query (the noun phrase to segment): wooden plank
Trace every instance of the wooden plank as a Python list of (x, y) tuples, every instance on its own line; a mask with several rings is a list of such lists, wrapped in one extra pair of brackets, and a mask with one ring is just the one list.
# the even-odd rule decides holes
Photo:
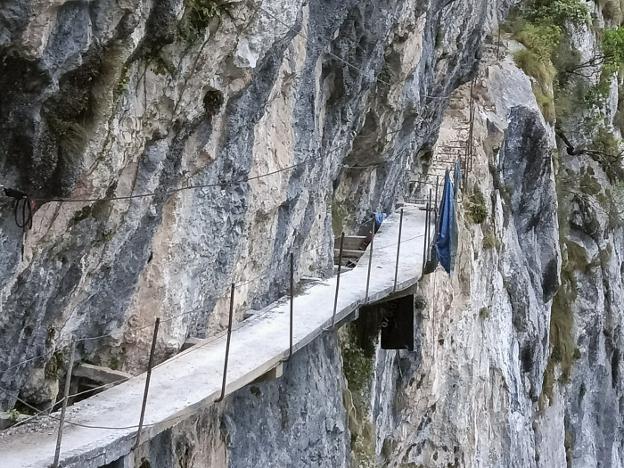
[(278, 365), (269, 370), (264, 374), (253, 381), (252, 383), (258, 383), (270, 381), (278, 379), (282, 377), (284, 371), (284, 367), (283, 363), (279, 363)]
[[(366, 251), (358, 250), (343, 250), (343, 259), (346, 258), (352, 258), (359, 259), (365, 252)], [(336, 249), (334, 251), (334, 255), (335, 259), (337, 259), (339, 255), (339, 251), (340, 250)]]
[(73, 370), (73, 376), (76, 377), (86, 378), (100, 384), (118, 383), (133, 377), (129, 374), (124, 372), (111, 369), (107, 367), (91, 365), (92, 364), (81, 363)]
[[(366, 236), (345, 236), (343, 249), (348, 250), (361, 250), (364, 244), (363, 244), (366, 239)], [(339, 249), (339, 238), (335, 243), (335, 249)]]

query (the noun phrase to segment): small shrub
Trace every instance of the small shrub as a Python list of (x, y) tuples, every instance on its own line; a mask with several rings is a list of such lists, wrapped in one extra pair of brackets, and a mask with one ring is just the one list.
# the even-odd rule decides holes
[(489, 228), (485, 230), (483, 239), (482, 244), (484, 249), (487, 250), (498, 249), (500, 245), (500, 241), (497, 239), (496, 234), (493, 228), (489, 227)]
[(19, 421), (21, 414), (18, 410), (14, 409), (12, 409), (8, 411), (8, 416), (9, 420), (13, 423), (17, 423)]
[(587, 172), (586, 172), (580, 177), (579, 186), (580, 190), (584, 193), (588, 195), (598, 195), (602, 190), (601, 186), (597, 179)]
[(229, 9), (234, 2), (230, 2), (223, 0), (185, 0), (185, 13), (179, 28), (182, 36), (188, 40), (192, 40), (198, 37), (207, 28), (212, 20), (219, 19), (225, 14), (229, 14)]
[(608, 28), (603, 31), (603, 35), (601, 43), (603, 53), (605, 57), (605, 66), (610, 68), (613, 72), (620, 70), (624, 64), (624, 27), (617, 27), (615, 28)]
[(487, 218), (488, 212), (483, 194), (482, 193), (478, 186), (475, 185), (473, 192), (470, 196), (467, 203), (467, 214), (471, 221), (475, 224), (482, 224)]
[(113, 100), (117, 101), (120, 96), (127, 90), (130, 79), (130, 70), (128, 64), (124, 64), (120, 72), (118, 80), (113, 90)]
[(533, 87), (533, 91), (538, 105), (546, 122), (550, 123), (554, 123), (556, 118), (556, 111), (555, 100), (553, 95), (549, 93), (544, 93), (540, 87)]
[(619, 181), (624, 180), (624, 169), (622, 166), (622, 158), (623, 154), (622, 147), (622, 142), (616, 138), (614, 134), (604, 127), (600, 127), (595, 136), (593, 142), (593, 148), (594, 152), (590, 155), (599, 163), (612, 183)]
[(577, 26), (589, 20), (589, 11), (585, 4), (580, 0), (534, 0), (528, 4), (527, 17), (534, 22), (544, 22), (548, 24), (562, 24), (569, 21)]
[(490, 308), (488, 307), (482, 307), (479, 311), (479, 318), (482, 320), (488, 319), (490, 317), (491, 313)]
[[(555, 119), (555, 109), (553, 87), (553, 82), (557, 72), (549, 57), (552, 50), (542, 44), (536, 49), (529, 48), (515, 52), (514, 59), (518, 67), (535, 80), (532, 86), (537, 102), (544, 116), (545, 120), (552, 123)], [(526, 42), (525, 44), (531, 44), (531, 42)]]
[(554, 51), (558, 48), (562, 35), (562, 30), (559, 26), (529, 23), (525, 23), (522, 29), (518, 30), (513, 37), (527, 47), (527, 49), (537, 56), (538, 60), (542, 62), (549, 62)]

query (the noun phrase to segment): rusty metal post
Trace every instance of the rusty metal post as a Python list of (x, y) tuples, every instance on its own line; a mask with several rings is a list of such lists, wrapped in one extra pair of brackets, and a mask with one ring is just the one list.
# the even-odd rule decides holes
[(292, 356), (293, 352), (293, 328), (294, 306), (294, 255), (292, 252), (290, 255), (290, 319), (289, 342), (289, 360)]
[(440, 175), (436, 176), (436, 180), (435, 197), (435, 202), (436, 206), (438, 204), (439, 188), (439, 183)]
[(424, 276), (427, 261), (428, 243), (429, 232), (430, 212), (430, 204), (428, 201), (426, 205), (425, 223), (425, 227), (423, 247), (423, 253), (422, 260), (423, 258), (422, 272), (421, 276)]
[(370, 280), (373, 257), (374, 241), (375, 235), (375, 231), (376, 223), (375, 216), (374, 213), (372, 217), (371, 234), (371, 241), (369, 246), (370, 250), (369, 255), (369, 259), (367, 271), (366, 291), (365, 294), (365, 303), (369, 302), (368, 301)]
[(75, 342), (72, 338), (70, 349), (69, 363), (66, 375), (64, 391), (64, 395), (60, 417), (54, 460), (52, 467), (55, 468), (59, 467), (60, 454), (65, 416), (68, 403), (74, 359), (75, 349)]
[(234, 303), (235, 285), (233, 282), (231, 285), (230, 306), (229, 311), (228, 328), (226, 344), (224, 367), (222, 385), (221, 393), (219, 397), (215, 402), (219, 402), (224, 399), (226, 391), (227, 373), (232, 329), (234, 309)]
[(332, 327), (336, 326), (335, 325), (335, 319), (337, 310), (337, 306), (339, 289), (341, 273), (344, 241), (345, 234), (342, 231), (341, 235), (339, 252), (338, 267), (336, 286), (333, 311), (332, 320)]
[(137, 432), (135, 444), (135, 449), (139, 447), (140, 442), (140, 438), (144, 421), (146, 407), (152, 370), (155, 351), (156, 344), (160, 322), (160, 318), (156, 318), (148, 363), (144, 392), (141, 411), (138, 429)]
[(400, 216), (399, 228), (398, 237), (397, 252), (395, 270), (394, 284), (393, 291), (396, 291), (398, 277), (399, 261), (401, 241), (402, 231), (403, 217), (404, 211), (401, 207)]
[[(436, 180), (435, 199), (433, 204), (434, 216), (434, 220), (435, 220), (434, 224), (437, 229), (438, 215), (438, 209), (439, 203), (438, 199), (439, 193), (439, 175), (438, 177), (437, 175)], [(430, 192), (430, 198), (431, 196), (431, 190)]]
[[(429, 209), (433, 210), (434, 216), (434, 234), (433, 238), (437, 236), (438, 222), (438, 204), (436, 200), (433, 204), (432, 201), (432, 192), (430, 189), (428, 200)], [(427, 261), (429, 261), (431, 257), (431, 243), (432, 239), (431, 230), (430, 223), (431, 225), (431, 214), (429, 214), (427, 225), (427, 234), (428, 242), (427, 257)]]

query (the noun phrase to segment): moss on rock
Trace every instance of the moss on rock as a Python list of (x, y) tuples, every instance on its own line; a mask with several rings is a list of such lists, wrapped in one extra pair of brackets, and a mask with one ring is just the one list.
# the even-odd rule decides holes
[(345, 395), (345, 406), (349, 415), (349, 426), (351, 434), (352, 451), (354, 466), (371, 468), (375, 466), (375, 433), (370, 414), (370, 394), (374, 371), (376, 339), (377, 335), (372, 329), (368, 329), (356, 323), (352, 323), (344, 327), (339, 333), (344, 373), (348, 389)]

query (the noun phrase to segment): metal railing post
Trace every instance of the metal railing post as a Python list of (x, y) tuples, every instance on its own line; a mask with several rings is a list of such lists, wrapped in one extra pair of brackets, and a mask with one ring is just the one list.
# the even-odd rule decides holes
[[(434, 234), (437, 233), (438, 213), (438, 207), (437, 200), (432, 203), (432, 192), (430, 189), (429, 194), (428, 203), (429, 209), (433, 211), (434, 215)], [(431, 214), (429, 214), (427, 225), (428, 247), (426, 257), (428, 262), (431, 257), (431, 242), (432, 238), (431, 233)]]
[(397, 251), (395, 271), (394, 284), (393, 291), (396, 291), (398, 278), (399, 261), (401, 241), (402, 231), (403, 217), (404, 211), (401, 207), (400, 216), (399, 228), (398, 237)]
[(374, 214), (372, 218), (371, 233), (371, 241), (369, 247), (370, 248), (369, 255), (369, 259), (367, 271), (366, 291), (365, 294), (365, 303), (369, 302), (368, 301), (369, 295), (369, 291), (371, 272), (373, 257), (374, 242), (375, 234), (376, 222)]
[(64, 391), (64, 395), (61, 412), (57, 437), (54, 460), (52, 467), (55, 468), (59, 467), (60, 454), (65, 416), (68, 403), (74, 359), (75, 349), (75, 342), (72, 338), (70, 349), (69, 363), (66, 375)]
[(422, 272), (421, 276), (424, 276), (426, 267), (427, 260), (428, 244), (429, 231), (430, 213), (430, 202), (427, 202), (426, 206), (425, 223), (425, 227), (423, 247), (423, 253), (422, 257), (423, 263), (422, 268)]
[(141, 411), (139, 425), (137, 432), (135, 444), (135, 449), (139, 446), (140, 442), (140, 438), (144, 421), (144, 419), (150, 383), (154, 356), (156, 344), (160, 321), (160, 318), (156, 318), (150, 352), (148, 363), (144, 392)]
[(338, 267), (336, 287), (333, 310), (332, 321), (332, 327), (336, 326), (335, 325), (335, 319), (337, 310), (337, 306), (339, 289), (341, 272), (344, 241), (345, 234), (342, 231), (341, 235), (339, 252)]
[(435, 205), (439, 204), (438, 203), (439, 189), (439, 183), (440, 175), (436, 176), (436, 180), (435, 195)]
[(227, 375), (231, 338), (233, 318), (234, 308), (234, 303), (235, 285), (233, 282), (231, 285), (230, 306), (229, 311), (228, 328), (226, 344), (224, 367), (221, 393), (219, 397), (215, 402), (219, 402), (224, 399), (226, 391)]
[(294, 306), (294, 255), (292, 252), (290, 255), (290, 319), (289, 342), (289, 360), (292, 356), (293, 352), (293, 328)]

